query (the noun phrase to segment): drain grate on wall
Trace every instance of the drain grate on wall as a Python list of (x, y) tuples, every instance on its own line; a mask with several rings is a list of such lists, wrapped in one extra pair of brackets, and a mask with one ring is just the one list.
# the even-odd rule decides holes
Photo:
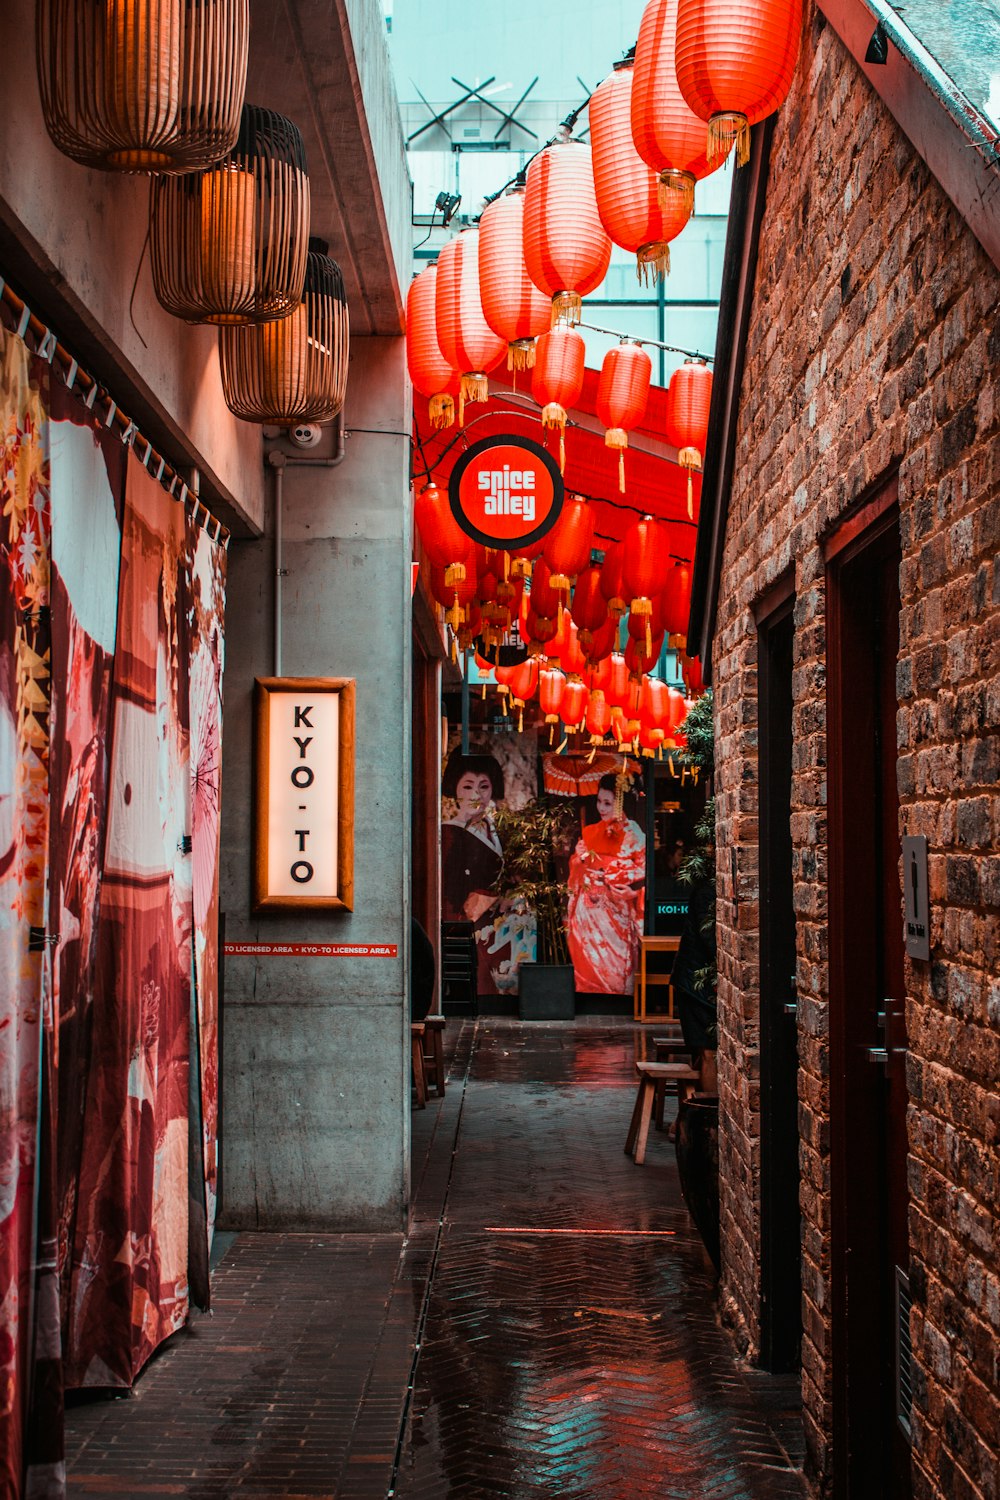
[(898, 1422), (908, 1441), (911, 1439), (912, 1379), (912, 1350), (910, 1320), (912, 1301), (908, 1276), (897, 1266), (895, 1270), (896, 1397), (896, 1413)]

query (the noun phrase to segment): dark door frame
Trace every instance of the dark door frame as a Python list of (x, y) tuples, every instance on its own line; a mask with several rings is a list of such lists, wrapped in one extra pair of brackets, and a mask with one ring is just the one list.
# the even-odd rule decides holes
[(758, 634), (758, 729), (760, 972), (759, 988), (760, 1064), (760, 1208), (761, 1252), (760, 1365), (774, 1372), (799, 1368), (802, 1325), (801, 1286), (801, 1211), (799, 1199), (798, 1055), (795, 1004), (796, 930), (793, 895), (791, 796), (793, 730), (794, 574), (790, 572), (755, 609)]

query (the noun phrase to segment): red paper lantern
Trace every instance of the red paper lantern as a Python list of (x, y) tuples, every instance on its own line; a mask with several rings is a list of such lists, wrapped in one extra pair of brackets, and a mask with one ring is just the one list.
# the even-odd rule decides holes
[(479, 283), (478, 230), (468, 228), (443, 247), (438, 257), (435, 301), (437, 337), (441, 353), (461, 378), (459, 396), (459, 426), (464, 425), (464, 406), (466, 402), (484, 402), (489, 398), (488, 373), (499, 364), (505, 352), (505, 343), (490, 327), (483, 314)]
[(691, 569), (687, 563), (677, 562), (668, 572), (664, 588), (659, 598), (659, 618), (668, 637), (668, 645), (674, 649), (685, 650), (688, 621), (690, 613)]
[(702, 468), (709, 421), (712, 387), (712, 374), (703, 360), (688, 357), (671, 377), (668, 389), (665, 426), (668, 440), (678, 448), (678, 461), (688, 472), (687, 499), (689, 519), (693, 519), (693, 496), (692, 471)]
[(567, 683), (566, 678), (562, 671), (554, 669), (542, 669), (539, 675), (539, 703), (546, 723), (555, 724), (558, 720), (561, 706)]
[(665, 727), (668, 735), (672, 735), (684, 721), (689, 711), (689, 705), (683, 694), (677, 688), (671, 687), (668, 690), (669, 702), (668, 721)]
[(601, 573), (599, 567), (586, 567), (578, 573), (572, 601), (572, 616), (580, 632), (581, 645), (586, 652), (589, 648), (595, 635), (605, 624), (608, 618), (608, 608), (601, 589)]
[(586, 669), (587, 663), (579, 642), (579, 633), (568, 611), (563, 611), (562, 626), (563, 639), (558, 653), (562, 668), (571, 677), (581, 677)]
[(652, 738), (652, 747), (655, 748), (662, 743), (672, 725), (670, 691), (668, 686), (662, 679), (647, 676), (643, 679), (639, 707), (640, 718), (644, 728)]
[(601, 743), (610, 729), (612, 711), (602, 691), (591, 695), (587, 705), (585, 727), (590, 736), (592, 745)]
[(697, 699), (704, 691), (704, 682), (699, 656), (689, 657), (682, 657), (681, 666), (682, 674), (690, 696)]
[(615, 70), (598, 87), (588, 103), (596, 196), (601, 220), (614, 243), (637, 255), (637, 277), (642, 283), (669, 273), (670, 262), (669, 242), (681, 232), (690, 217), (692, 206), (681, 193), (666, 194), (667, 202), (661, 205), (658, 176), (636, 150), (632, 132), (631, 104), (634, 71), (631, 58), (615, 65)]
[(625, 661), (633, 677), (639, 678), (656, 666), (662, 650), (664, 638), (663, 633), (650, 637), (649, 642), (629, 638), (625, 648)]
[(599, 630), (593, 633), (591, 640), (586, 644), (581, 643), (588, 661), (596, 663), (608, 660), (618, 644), (618, 622), (609, 616)]
[(583, 721), (588, 702), (588, 690), (581, 680), (570, 680), (566, 682), (559, 712), (565, 726), (569, 729), (577, 729)]
[(624, 596), (623, 570), (624, 560), (624, 547), (622, 542), (614, 542), (606, 550), (601, 569), (601, 590), (608, 604), (609, 615), (616, 621), (627, 611), (627, 602)]
[(674, 59), (678, 0), (649, 0), (641, 20), (635, 56), (631, 105), (631, 118), (634, 143), (639, 154), (658, 175), (662, 202), (680, 199), (690, 211), (694, 208), (694, 184), (722, 164), (720, 160), (709, 163), (703, 117), (694, 112), (679, 88)]
[(406, 322), (406, 347), (408, 371), (414, 388), (429, 401), (429, 416), (432, 428), (439, 429), (452, 425), (455, 415), (455, 403), (459, 390), (459, 376), (445, 358), (438, 343), (436, 319), (436, 265), (428, 265), (412, 280), (407, 295)]
[(628, 444), (628, 431), (639, 425), (645, 413), (652, 371), (650, 356), (637, 344), (624, 341), (605, 354), (599, 378), (596, 406), (597, 417), (605, 427), (605, 445), (619, 452), (619, 491), (625, 493), (624, 451)]
[(532, 660), (528, 660), (517, 665), (511, 672), (509, 683), (513, 699), (522, 704), (534, 696), (538, 686), (539, 672), (538, 662)]
[(446, 492), (434, 486), (427, 486), (414, 500), (414, 518), (422, 544), (432, 565), (445, 570), (445, 582), (448, 587), (465, 578), (468, 566), (474, 557), (474, 544), (459, 526), (452, 513)]
[(605, 692), (608, 702), (613, 707), (624, 708), (629, 699), (629, 668), (624, 656), (616, 652), (610, 658), (610, 678)]
[(431, 592), (436, 601), (446, 610), (446, 617), (454, 632), (470, 622), (470, 607), (474, 605), (477, 619), (479, 615), (479, 607), (476, 599), (477, 581), (474, 568), (467, 568), (463, 577), (449, 579), (444, 568), (434, 565), (431, 569)]
[(543, 557), (535, 563), (532, 576), (530, 598), (530, 608), (536, 614), (546, 617), (557, 618), (561, 608), (561, 599), (560, 592), (553, 583), (551, 572)]
[(689, 107), (708, 124), (707, 156), (712, 164), (724, 158), (735, 140), (739, 166), (748, 161), (750, 127), (776, 111), (788, 94), (794, 74), (802, 27), (802, 0), (677, 0), (675, 57), (676, 81)]
[(593, 662), (588, 659), (583, 675), (583, 679), (591, 693), (604, 695), (611, 681), (611, 663), (610, 654), (597, 662)]
[(559, 450), (560, 472), (565, 468), (565, 428), (569, 412), (579, 401), (584, 384), (586, 348), (583, 337), (571, 328), (559, 326), (540, 336), (536, 346), (531, 391), (532, 397), (542, 409), (542, 428), (556, 428), (559, 432)]
[(536, 286), (552, 299), (552, 324), (561, 321), (574, 325), (580, 321), (583, 296), (596, 289), (606, 277), (612, 246), (598, 213), (590, 146), (578, 140), (564, 140), (548, 146), (533, 158), (527, 169), (524, 208), (524, 256), (529, 275)]
[[(663, 585), (667, 550), (666, 538), (658, 522), (650, 517), (644, 517), (631, 526), (624, 539), (622, 577), (626, 597), (630, 600), (632, 614), (651, 617), (653, 608), (653, 597), (661, 591)], [(651, 650), (650, 632), (647, 632), (647, 655)]]
[(551, 587), (557, 591), (564, 603), (568, 596), (572, 580), (589, 566), (593, 539), (594, 521), (593, 513), (586, 500), (578, 496), (570, 496), (566, 500), (558, 519), (544, 540), (543, 557), (550, 571)]
[(555, 640), (558, 630), (558, 622), (555, 616), (541, 616), (529, 609), (522, 632), (527, 640), (529, 656), (537, 657), (546, 653), (543, 648), (550, 645)]
[(550, 303), (529, 277), (524, 259), (523, 238), (524, 187), (516, 186), (484, 208), (479, 225), (479, 279), (483, 310), (487, 323), (507, 344), (507, 369), (522, 370), (533, 367), (535, 362), (535, 338), (549, 328), (551, 319)]

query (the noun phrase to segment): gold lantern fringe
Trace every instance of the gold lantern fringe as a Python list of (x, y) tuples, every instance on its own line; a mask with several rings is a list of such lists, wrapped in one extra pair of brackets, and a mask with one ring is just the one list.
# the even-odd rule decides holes
[(565, 465), (565, 429), (568, 418), (566, 410), (560, 403), (552, 402), (545, 405), (542, 409), (542, 425), (544, 429), (556, 428), (559, 432), (559, 461), (560, 473), (564, 473)]
[(693, 520), (693, 471), (702, 469), (702, 456), (696, 448), (689, 446), (681, 449), (678, 455), (678, 463), (687, 470), (687, 506), (688, 518)]
[(460, 392), (463, 402), (473, 403), (478, 402), (487, 402), (489, 394), (489, 384), (487, 375), (475, 372), (471, 372), (462, 375)]
[(459, 583), (464, 582), (467, 575), (465, 565), (460, 562), (454, 562), (446, 567), (444, 576), (445, 586), (448, 588), (453, 588)]
[(620, 620), (623, 615), (627, 612), (628, 606), (626, 601), (622, 597), (614, 596), (608, 603), (608, 612), (610, 617), (615, 620)]
[(153, 284), (158, 301), (171, 315), (192, 322), (222, 325), (256, 323), (286, 316), (302, 302), (309, 245), (310, 189), (301, 134), (292, 122), (272, 111), (251, 105), (243, 106), (238, 140), (228, 158), (203, 172), (154, 178), (150, 201), (150, 249)]
[(573, 327), (581, 322), (582, 310), (582, 298), (580, 294), (574, 291), (564, 290), (555, 294), (552, 299), (551, 320), (551, 327), (562, 325)]
[(735, 141), (737, 166), (745, 166), (749, 159), (750, 149), (750, 125), (746, 115), (738, 111), (723, 111), (711, 116), (708, 126), (707, 158), (710, 163), (717, 162), (726, 156)]
[(686, 652), (687, 642), (686, 634), (674, 633), (669, 635), (667, 643), (670, 649)]
[(649, 597), (639, 597), (631, 600), (631, 612), (636, 615), (645, 618), (645, 650), (647, 658), (651, 655), (652, 639), (651, 629), (652, 601)]
[(435, 430), (443, 429), (453, 424), (455, 420), (455, 402), (453, 397), (445, 392), (435, 394), (430, 398), (428, 410), (431, 427)]
[(528, 370), (534, 368), (536, 355), (535, 340), (531, 339), (519, 339), (508, 344), (507, 353), (507, 369), (515, 372)]
[(246, 84), (249, 32), (249, 0), (39, 0), (36, 9), (36, 61), (43, 116), (51, 138), (63, 153), (85, 165), (111, 171), (183, 173), (204, 168), (228, 155), (237, 139)]
[(624, 452), (628, 445), (628, 436), (626, 430), (621, 428), (608, 428), (605, 433), (605, 445), (619, 452), (619, 493), (625, 493), (625, 481)]
[(637, 250), (637, 280), (643, 285), (649, 285), (664, 279), (670, 273), (670, 248), (668, 242), (650, 242)]
[(658, 183), (658, 200), (661, 211), (669, 212), (673, 206), (672, 200), (678, 196), (690, 215), (694, 210), (695, 178), (691, 173), (681, 170), (666, 169), (660, 173)]
[(512, 558), (510, 566), (511, 571), (510, 575), (512, 579), (520, 579), (524, 581), (530, 581), (532, 570), (532, 560), (526, 557), (518, 557)]

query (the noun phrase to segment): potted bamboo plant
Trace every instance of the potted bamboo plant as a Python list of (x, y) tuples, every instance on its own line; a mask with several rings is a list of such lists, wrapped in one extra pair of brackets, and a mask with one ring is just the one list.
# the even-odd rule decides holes
[(542, 797), (517, 810), (499, 808), (496, 817), (496, 828), (504, 853), (504, 864), (496, 886), (501, 895), (509, 904), (522, 903), (536, 915), (536, 962), (519, 964), (519, 1013), (522, 1020), (572, 1020), (575, 1014), (575, 984), (566, 938), (567, 889), (557, 870), (556, 857), (558, 846), (573, 835), (573, 811), (560, 799)]

